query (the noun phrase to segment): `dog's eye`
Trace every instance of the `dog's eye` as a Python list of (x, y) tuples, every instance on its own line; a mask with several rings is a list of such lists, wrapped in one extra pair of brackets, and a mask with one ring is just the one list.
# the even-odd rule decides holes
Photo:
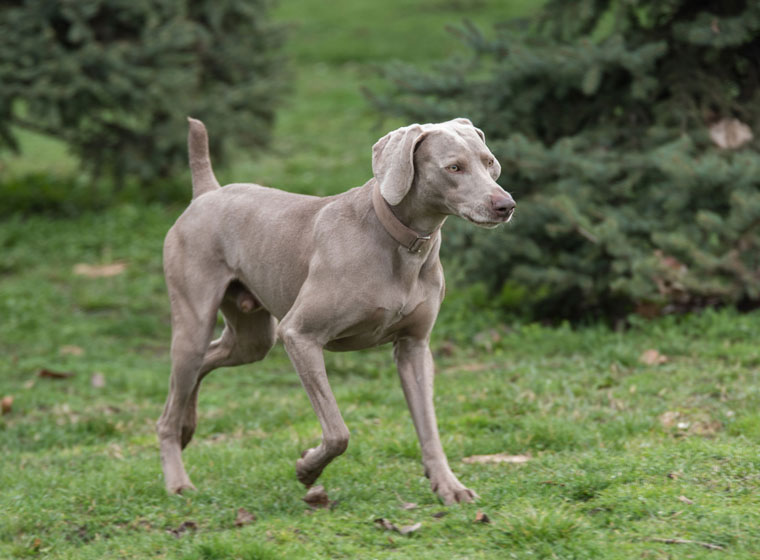
[(462, 170), (461, 166), (454, 164), (446, 167), (447, 170), (451, 172), (458, 172)]

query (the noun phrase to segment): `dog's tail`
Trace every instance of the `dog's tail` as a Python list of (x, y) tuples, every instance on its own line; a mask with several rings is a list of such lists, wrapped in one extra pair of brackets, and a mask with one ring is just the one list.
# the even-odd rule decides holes
[(221, 188), (213, 172), (209, 154), (207, 130), (201, 121), (188, 117), (189, 126), (188, 139), (189, 161), (192, 176), (193, 200), (205, 193)]

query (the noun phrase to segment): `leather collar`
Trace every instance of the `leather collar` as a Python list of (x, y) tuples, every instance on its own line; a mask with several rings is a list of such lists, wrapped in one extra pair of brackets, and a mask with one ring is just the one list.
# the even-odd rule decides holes
[(420, 253), (425, 246), (433, 237), (440, 228), (440, 226), (428, 235), (421, 235), (401, 222), (395, 215), (387, 202), (382, 196), (379, 185), (375, 183), (372, 188), (372, 201), (375, 212), (379, 220), (389, 235), (412, 253)]

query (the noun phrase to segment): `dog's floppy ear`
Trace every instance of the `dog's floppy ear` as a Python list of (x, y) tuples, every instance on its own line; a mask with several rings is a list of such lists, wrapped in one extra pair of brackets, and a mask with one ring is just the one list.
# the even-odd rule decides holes
[(413, 159), (415, 148), (426, 134), (421, 125), (416, 124), (400, 128), (387, 134), (373, 145), (372, 168), (383, 198), (392, 206), (399, 204), (411, 188), (414, 176), (414, 166)]
[(463, 125), (472, 127), (476, 132), (485, 144), (485, 136), (482, 130), (478, 128), (473, 125), (472, 121), (466, 118), (461, 117), (459, 118), (453, 119), (453, 122)]

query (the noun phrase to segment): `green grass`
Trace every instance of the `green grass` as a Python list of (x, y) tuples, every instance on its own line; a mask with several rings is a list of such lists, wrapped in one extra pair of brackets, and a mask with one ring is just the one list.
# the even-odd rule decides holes
[[(0, 512), (0, 558), (33, 557), (56, 558), (617, 558), (650, 557), (704, 558), (721, 553), (693, 544), (667, 544), (651, 540), (677, 538), (720, 545), (730, 558), (753, 558), (760, 544), (759, 513), (760, 357), (756, 343), (760, 315), (725, 311), (635, 324), (622, 334), (600, 327), (489, 326), (489, 312), (471, 308), (468, 316), (461, 313), (467, 297), (459, 292), (445, 306), (434, 344), (438, 367), (436, 399), (442, 437), (455, 473), (482, 496), (477, 504), (444, 508), (430, 491), (420, 465), (418, 446), (387, 347), (368, 352), (326, 355), (332, 384), (353, 437), (348, 450), (320, 478), (337, 507), (330, 511), (307, 512), (293, 466), (301, 450), (319, 441), (319, 426), (295, 374), (280, 346), (261, 364), (214, 372), (201, 392), (199, 430), (184, 458), (199, 492), (178, 498), (164, 494), (154, 428), (167, 391), (169, 321), (160, 263), (161, 238), (178, 211), (129, 205), (74, 220), (14, 219), (0, 226), (0, 357), (0, 396), (13, 395), (12, 412), (0, 417)], [(90, 279), (73, 274), (76, 263), (99, 264), (123, 260), (127, 269), (115, 277)], [(532, 456), (525, 465), (464, 464), (463, 457), (502, 452)], [(421, 522), (423, 527), (407, 537), (379, 530), (372, 521), (381, 516), (401, 526)], [(649, 367), (638, 359), (650, 347), (668, 357), (667, 363)], [(233, 525), (239, 507), (256, 514), (258, 521), (240, 529)], [(76, 374), (65, 381), (36, 377), (42, 367)], [(168, 531), (193, 520), (198, 526), (176, 537)], [(90, 377), (102, 372), (107, 385), (93, 388)], [(490, 516), (491, 524), (474, 524), (478, 509)], [(399, 508), (399, 498), (420, 505), (410, 512)], [(82, 348), (81, 356), (66, 351), (67, 345)]]

